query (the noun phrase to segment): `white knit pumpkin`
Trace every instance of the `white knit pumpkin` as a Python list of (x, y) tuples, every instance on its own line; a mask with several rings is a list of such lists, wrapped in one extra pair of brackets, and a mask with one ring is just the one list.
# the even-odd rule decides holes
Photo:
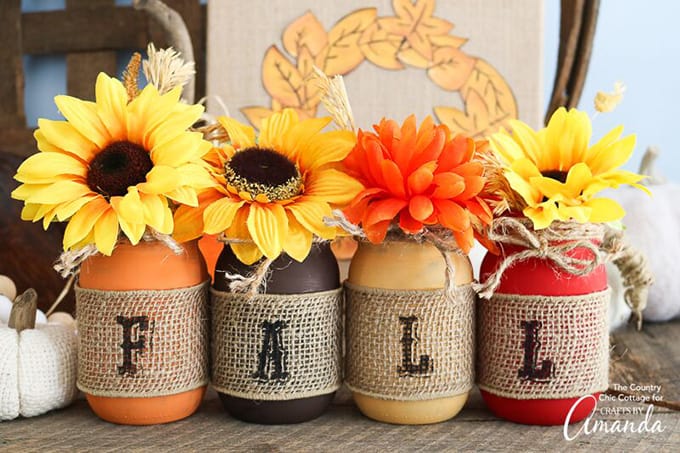
[(60, 324), (39, 324), (33, 328), (25, 329), (19, 332), (13, 328), (0, 324), (0, 420), (11, 420), (19, 416), (28, 417), (39, 415), (54, 409), (65, 407), (72, 402), (76, 395), (77, 346), (75, 333), (72, 327)]

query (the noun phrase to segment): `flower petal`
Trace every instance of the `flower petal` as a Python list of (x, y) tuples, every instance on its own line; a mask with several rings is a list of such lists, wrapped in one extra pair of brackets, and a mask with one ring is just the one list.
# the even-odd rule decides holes
[(238, 149), (242, 149), (255, 146), (256, 142), (255, 130), (252, 127), (239, 122), (231, 117), (221, 116), (217, 118), (218, 122), (222, 125), (228, 134), (231, 145)]
[(287, 216), (283, 206), (276, 204), (266, 204), (253, 203), (250, 207), (250, 212), (247, 222), (248, 230), (254, 242), (262, 252), (266, 256), (271, 259), (277, 258), (281, 253), (288, 230)]
[(111, 209), (110, 204), (101, 196), (94, 199), (85, 205), (77, 212), (71, 218), (66, 227), (63, 238), (63, 246), (65, 250), (69, 250), (73, 246), (81, 241), (91, 233), (100, 216)]
[(430, 186), (434, 178), (434, 171), (436, 167), (436, 163), (430, 162), (421, 166), (408, 176), (407, 183), (410, 195), (420, 194), (426, 191)]
[(285, 206), (285, 209), (292, 214), (301, 225), (317, 236), (324, 239), (334, 239), (336, 235), (336, 228), (326, 226), (323, 219), (332, 215), (331, 208), (328, 203), (320, 201), (315, 198), (303, 196), (296, 200), (296, 202)]
[(137, 187), (140, 192), (151, 194), (162, 194), (170, 192), (176, 189), (181, 185), (182, 175), (174, 168), (163, 165), (155, 165), (146, 176), (146, 182), (138, 184)]
[(330, 163), (342, 161), (350, 152), (353, 148), (356, 140), (354, 134), (349, 131), (340, 130), (318, 134), (310, 139), (306, 142), (299, 145), (299, 151), (297, 157), (297, 163), (302, 173), (306, 172)]
[(394, 198), (388, 198), (370, 203), (364, 215), (362, 222), (364, 228), (369, 227), (374, 224), (385, 221), (392, 221), (402, 209), (406, 207), (408, 203), (406, 200)]
[(93, 143), (99, 148), (103, 148), (112, 141), (111, 135), (97, 113), (98, 109), (96, 103), (81, 100), (74, 97), (62, 95), (55, 96), (55, 102), (59, 110), (72, 126), (84, 137)]
[(300, 121), (297, 113), (294, 109), (287, 108), (277, 112), (262, 120), (259, 137), (259, 145), (265, 148), (283, 149), (283, 138), (290, 129)]
[(625, 211), (619, 203), (609, 198), (594, 198), (583, 204), (592, 209), (589, 221), (595, 223), (600, 223), (609, 222), (622, 219), (625, 215)]
[(102, 214), (97, 221), (94, 227), (94, 237), (97, 249), (103, 254), (107, 256), (110, 256), (118, 239), (119, 230), (118, 225), (118, 217), (113, 209), (109, 209)]
[(88, 162), (92, 159), (99, 150), (97, 146), (77, 131), (72, 125), (65, 121), (56, 121), (40, 118), (38, 124), (41, 135), (48, 142), (54, 146), (78, 157)]
[(242, 200), (236, 201), (228, 197), (224, 197), (214, 202), (207, 207), (203, 214), (204, 229), (207, 234), (218, 234), (226, 231), (231, 226), (238, 211), (246, 202)]
[(63, 179), (64, 175), (70, 175), (84, 178), (87, 174), (87, 167), (78, 159), (68, 154), (49, 152), (41, 152), (30, 156), (19, 166), (15, 179), (21, 182), (36, 184), (54, 182), (59, 179)]
[(432, 182), (436, 187), (432, 194), (432, 198), (447, 199), (453, 198), (461, 194), (465, 189), (465, 179), (461, 176), (452, 172), (448, 172), (444, 173), (439, 173), (434, 175)]
[(283, 250), (291, 257), (301, 263), (308, 255), (311, 249), (313, 236), (311, 232), (302, 226), (295, 218), (292, 214), (288, 216), (288, 233), (285, 238)]
[(464, 231), (470, 227), (470, 219), (467, 210), (462, 207), (457, 203), (450, 200), (443, 200), (435, 199), (433, 201), (439, 222), (442, 226), (451, 230), (460, 232)]
[(85, 196), (92, 192), (88, 186), (79, 182), (68, 180), (58, 181), (45, 187), (35, 191), (33, 194), (26, 198), (26, 202), (40, 204), (56, 204), (71, 201), (83, 196)]
[(99, 73), (96, 81), (95, 90), (96, 102), (99, 116), (102, 120), (108, 130), (110, 135), (114, 141), (127, 139), (127, 106), (128, 100), (125, 88), (121, 82), (114, 78), (110, 77), (104, 73)]
[(434, 211), (434, 205), (430, 199), (421, 195), (417, 195), (419, 196), (412, 197), (409, 202), (409, 207), (408, 211), (413, 218), (421, 222), (425, 221), (429, 217), (431, 216)]
[(304, 191), (305, 195), (312, 197), (318, 197), (322, 200), (337, 205), (346, 205), (364, 188), (357, 180), (346, 174), (335, 169), (326, 169), (310, 172), (305, 182), (305, 187)]

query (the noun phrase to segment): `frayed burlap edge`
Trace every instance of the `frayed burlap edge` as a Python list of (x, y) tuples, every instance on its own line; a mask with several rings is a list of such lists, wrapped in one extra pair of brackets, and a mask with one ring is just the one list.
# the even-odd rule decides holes
[[(75, 287), (78, 328), (79, 357), (77, 386), (79, 390), (92, 395), (106, 397), (151, 397), (174, 395), (208, 385), (208, 340), (208, 293), (209, 281), (191, 287), (165, 290), (108, 291)], [(103, 369), (115, 369), (121, 364), (121, 326), (115, 321), (117, 315), (139, 316), (157, 309), (161, 316), (152, 319), (146, 334), (149, 338), (148, 346), (142, 353), (143, 361), (151, 371), (160, 370), (160, 379), (150, 378), (148, 374), (139, 378), (132, 377), (124, 381), (120, 376), (110, 375), (108, 380), (101, 379)], [(108, 316), (115, 320), (103, 328), (102, 322)], [(173, 363), (176, 368), (168, 370), (167, 363)], [(144, 364), (141, 373), (148, 373)], [(171, 342), (172, 348), (162, 348)], [(120, 389), (111, 390), (106, 387)]]
[[(346, 329), (346, 384), (351, 391), (386, 400), (420, 401), (465, 394), (472, 388), (474, 381), (474, 320), (475, 294), (470, 284), (455, 287), (454, 299), (448, 297), (449, 293), (443, 289), (425, 290), (395, 290), (364, 287), (345, 282), (347, 310)], [(432, 370), (417, 375), (398, 371), (403, 360), (402, 327), (400, 316), (405, 317), (415, 316), (418, 320), (413, 336), (417, 339), (412, 360), (418, 360), (425, 354), (432, 359)]]
[[(551, 399), (574, 398), (608, 389), (609, 345), (609, 318), (608, 313), (610, 289), (584, 295), (568, 296), (546, 296), (503, 294), (497, 293), (489, 300), (480, 299), (478, 310), (478, 332), (477, 383), (479, 388), (498, 396), (516, 399)], [(520, 378), (518, 374), (523, 365), (525, 333), (521, 327), (521, 322), (539, 318), (543, 324), (538, 334), (540, 344), (537, 365), (542, 366), (543, 360), (550, 360), (554, 367), (552, 376), (545, 379), (533, 380)]]

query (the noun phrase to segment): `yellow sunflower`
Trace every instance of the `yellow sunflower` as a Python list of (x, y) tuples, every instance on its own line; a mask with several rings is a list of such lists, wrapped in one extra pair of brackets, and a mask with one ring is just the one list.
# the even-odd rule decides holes
[(63, 239), (64, 249), (78, 248), (93, 243), (101, 253), (110, 256), (121, 230), (133, 245), (139, 242), (147, 226), (165, 234), (173, 233), (173, 217), (169, 200), (195, 207), (198, 203), (196, 192), (213, 183), (202, 157), (212, 147), (199, 133), (186, 131), (201, 115), (203, 108), (197, 105), (186, 105), (179, 102), (181, 87), (162, 95), (150, 83), (129, 103), (125, 86), (119, 81), (100, 72), (96, 82), (96, 102), (90, 102), (67, 96), (56, 96), (55, 102), (66, 121), (40, 119), (34, 135), (40, 152), (31, 156), (19, 167), (15, 178), (22, 183), (11, 196), (25, 202), (21, 219), (35, 221), (42, 219), (45, 229), (54, 220), (62, 221), (69, 220)]
[(205, 157), (214, 169), (214, 176), (219, 183), (217, 187), (200, 193), (201, 210), (178, 208), (175, 218), (186, 227), (175, 233), (182, 240), (203, 234), (224, 234), (233, 241), (230, 245), (236, 256), (246, 264), (252, 264), (264, 256), (274, 259), (283, 252), (300, 262), (309, 254), (314, 236), (326, 240), (334, 239), (338, 230), (324, 225), (324, 217), (331, 216), (332, 209), (346, 205), (362, 188), (360, 183), (337, 168), (355, 144), (355, 135), (348, 131), (321, 132), (332, 121), (328, 118), (300, 120), (294, 110), (286, 109), (264, 120), (258, 137), (253, 129), (230, 118), (220, 117), (219, 121), (228, 134), (230, 142), (222, 148), (216, 148)]
[(619, 126), (608, 133), (593, 146), (589, 146), (592, 130), (590, 119), (586, 113), (573, 109), (560, 108), (552, 116), (547, 127), (537, 132), (521, 121), (511, 121), (512, 133), (502, 131), (490, 137), (494, 152), (502, 162), (504, 176), (510, 186), (520, 197), (520, 206), (513, 206), (532, 220), (536, 229), (547, 228), (554, 220), (598, 223), (619, 220), (626, 214), (623, 208), (614, 200), (607, 198), (594, 198), (597, 193), (607, 188), (615, 188), (623, 184), (633, 185), (646, 191), (644, 187), (636, 183), (645, 177), (619, 168), (631, 157), (635, 144), (635, 136), (631, 135), (621, 138), (623, 128)]

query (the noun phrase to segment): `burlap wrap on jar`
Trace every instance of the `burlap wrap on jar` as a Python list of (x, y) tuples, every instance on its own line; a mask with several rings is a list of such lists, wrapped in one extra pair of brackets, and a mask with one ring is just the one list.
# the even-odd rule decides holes
[(92, 395), (107, 397), (148, 397), (172, 395), (205, 386), (208, 382), (208, 281), (192, 287), (167, 290), (145, 290), (113, 291), (86, 289), (76, 286), (76, 305), (78, 329), (79, 356), (77, 386), (80, 390)]
[(474, 381), (474, 314), (475, 294), (469, 284), (456, 287), (454, 298), (448, 298), (444, 289), (426, 290), (398, 290), (362, 287), (346, 282), (347, 317), (346, 322), (347, 329), (346, 340), (347, 353), (346, 364), (346, 381), (350, 390), (369, 396), (389, 400), (415, 401), (448, 397), (465, 393), (471, 389)]
[(608, 386), (609, 331), (607, 311), (610, 299), (610, 289), (584, 295), (568, 296), (538, 296), (503, 294), (497, 293), (489, 300), (480, 300), (478, 310), (479, 327), (477, 372), (478, 384), (481, 389), (502, 397), (518, 399), (552, 399), (573, 398), (606, 390)]
[(278, 401), (305, 398), (332, 393), (338, 389), (342, 382), (341, 358), (342, 324), (342, 288), (327, 291), (292, 295), (272, 294), (258, 294), (252, 295), (224, 292), (211, 289), (212, 325), (212, 374), (211, 384), (218, 392), (245, 399)]

